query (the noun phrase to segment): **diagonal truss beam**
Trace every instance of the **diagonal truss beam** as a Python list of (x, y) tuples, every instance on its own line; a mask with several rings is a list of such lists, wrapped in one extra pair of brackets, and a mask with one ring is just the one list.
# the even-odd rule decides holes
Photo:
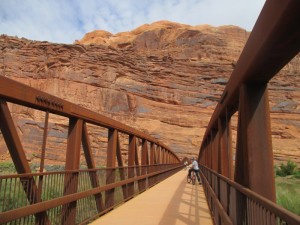
[[(22, 145), (18, 134), (9, 110), (7, 103), (4, 101), (0, 100), (0, 128), (5, 141), (13, 161), (17, 171), (19, 174), (26, 173), (31, 173), (31, 170), (26, 158), (25, 152)], [(39, 202), (39, 191), (33, 178), (27, 178), (25, 177), (20, 179), (27, 197), (28, 201), (32, 204)], [(49, 223), (48, 218), (46, 212), (36, 214), (36, 221), (44, 220), (45, 224)]]

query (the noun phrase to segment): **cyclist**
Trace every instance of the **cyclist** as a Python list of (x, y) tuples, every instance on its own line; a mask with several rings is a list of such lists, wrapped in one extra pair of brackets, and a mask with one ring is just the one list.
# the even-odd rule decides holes
[(191, 167), (188, 172), (189, 179), (190, 177), (191, 179), (191, 175), (192, 171), (194, 171), (197, 177), (199, 184), (201, 184), (200, 177), (198, 162), (196, 161), (194, 157), (192, 159), (192, 163)]

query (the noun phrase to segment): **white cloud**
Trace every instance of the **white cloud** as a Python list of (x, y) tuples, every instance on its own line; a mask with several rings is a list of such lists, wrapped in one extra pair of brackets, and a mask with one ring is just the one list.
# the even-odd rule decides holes
[(240, 26), (248, 30), (251, 30), (265, 1), (263, 0), (155, 0), (125, 0), (121, 1), (117, 0), (0, 0), (0, 33), (36, 40), (64, 43), (72, 43), (77, 39), (81, 39), (85, 33), (98, 29), (106, 30), (112, 33), (127, 31), (134, 29), (139, 26), (146, 23), (151, 23), (160, 20), (168, 20), (192, 25), (209, 24), (216, 26), (230, 24)]

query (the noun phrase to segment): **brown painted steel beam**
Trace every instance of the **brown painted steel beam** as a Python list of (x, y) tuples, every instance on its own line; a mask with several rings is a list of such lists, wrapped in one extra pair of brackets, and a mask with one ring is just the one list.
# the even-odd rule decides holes
[(173, 152), (165, 145), (153, 137), (147, 134), (100, 114), (89, 110), (67, 101), (36, 89), (13, 80), (3, 76), (0, 76), (0, 98), (8, 101), (14, 103), (32, 108), (44, 111), (48, 111), (51, 113), (67, 117), (72, 117), (76, 118), (81, 119), (89, 123), (108, 128), (116, 129), (120, 132), (130, 135), (134, 135), (139, 138), (144, 139), (162, 146), (175, 155), (179, 162), (179, 159), (174, 152)]
[[(274, 178), (273, 155), (270, 124), (269, 103), (267, 88), (267, 85), (248, 85), (250, 84), (241, 86), (238, 131), (238, 139), (236, 159), (235, 181), (242, 185), (271, 200), (271, 201), (275, 201), (275, 183)], [(262, 180), (262, 170), (265, 175)]]
[(156, 144), (152, 143), (149, 145), (151, 146), (150, 149), (150, 165), (156, 164), (155, 163), (155, 154), (156, 156), (155, 151), (155, 145)]
[(79, 169), (80, 161), (80, 153), (82, 141), (82, 140), (83, 120), (79, 119), (70, 118), (69, 123), (69, 127), (67, 145), (66, 160), (66, 164), (65, 169), (68, 170), (75, 170)]
[(124, 166), (123, 162), (121, 149), (120, 144), (119, 134), (117, 137), (117, 143), (116, 154), (118, 165), (118, 167), (122, 167)]
[(203, 150), (204, 154), (203, 153), (204, 161), (205, 162), (204, 165), (208, 167), (208, 139), (206, 139), (205, 142), (204, 148), (203, 145), (201, 150), (200, 148), (201, 153)]
[[(111, 169), (107, 171), (106, 180), (106, 184), (110, 184), (115, 182), (115, 172), (116, 172), (114, 168), (116, 167), (116, 157), (117, 147), (118, 131), (114, 129), (109, 129), (108, 139), (107, 156), (107, 162), (106, 164), (107, 168), (111, 168)], [(108, 208), (109, 208), (114, 205), (114, 199), (115, 189), (112, 189), (105, 192), (105, 207)]]
[(219, 152), (219, 132), (216, 130), (215, 129), (212, 133), (212, 169), (218, 172), (219, 170), (219, 166), (218, 168), (219, 162), (219, 154), (218, 156)]
[(212, 116), (204, 136), (203, 140), (207, 139), (213, 127), (218, 128), (218, 117), (225, 117), (226, 111), (231, 115), (238, 109), (238, 101), (239, 87), (244, 83), (266, 83), (273, 77), (294, 57), (299, 53), (300, 47), (300, 28), (299, 24), (300, 18), (300, 1), (296, 0), (275, 1), (268, 0), (265, 4), (237, 63), (226, 86), (221, 99), (216, 108)]
[[(48, 110), (45, 114), (45, 118), (43, 136), (43, 140), (41, 152), (40, 170), (39, 171), (41, 174), (44, 170), (44, 164), (46, 148), (47, 139), (48, 131), (49, 114)], [(42, 196), (43, 180), (43, 176), (39, 176), (38, 183), (38, 202), (41, 202), (42, 200)], [(42, 215), (39, 215), (36, 220), (36, 224), (44, 224), (46, 219), (46, 224), (50, 223), (49, 222), (47, 218), (44, 217), (46, 214)]]
[(146, 140), (142, 140), (142, 154), (141, 165), (143, 166), (147, 166), (149, 164), (148, 161), (148, 149), (147, 142)]
[(220, 173), (225, 176), (231, 179), (233, 178), (232, 175), (233, 164), (232, 155), (232, 144), (231, 146), (232, 141), (231, 128), (231, 124), (230, 120), (227, 119), (229, 118), (219, 118), (218, 124), (219, 136), (219, 143), (220, 141), (219, 150), (219, 163)]
[(162, 156), (161, 163), (164, 164), (165, 164), (165, 149), (163, 148), (161, 148), (161, 158)]
[(0, 125), (3, 136), (11, 156), (15, 166), (18, 173), (31, 173), (31, 170), (26, 158), (25, 152), (21, 143), (21, 141), (18, 134), (16, 129), (12, 118), (8, 107), (6, 102), (0, 100)]
[(40, 168), (40, 172), (43, 172), (44, 168), (44, 164), (45, 156), (46, 147), (48, 131), (48, 127), (49, 115), (49, 111), (46, 111), (45, 116), (44, 128), (43, 137), (43, 142), (41, 152), (41, 157)]
[(157, 151), (157, 157), (156, 164), (161, 164), (161, 147), (159, 146), (158, 145), (156, 149)]
[[(155, 167), (153, 166), (156, 162), (156, 145), (153, 143), (151, 143), (150, 146), (150, 166), (149, 173), (155, 172)], [(155, 180), (152, 176), (149, 181), (149, 186), (153, 186), (155, 182)]]
[(208, 161), (207, 161), (208, 163), (207, 164), (210, 169), (212, 168), (212, 132), (210, 132), (210, 135), (208, 141), (207, 152), (208, 156), (207, 157)]
[[(121, 180), (125, 180), (126, 179), (124, 167), (122, 156), (121, 148), (120, 143), (119, 135), (117, 135), (117, 146), (116, 153), (118, 164), (119, 169), (120, 177)], [(127, 199), (128, 197), (127, 191), (127, 187), (128, 186), (124, 185), (123, 184), (122, 189), (124, 199)]]
[[(19, 174), (27, 173), (31, 173), (31, 170), (26, 158), (25, 152), (22, 145), (18, 134), (9, 110), (8, 106), (6, 102), (0, 99), (0, 128), (10, 154), (15, 166), (16, 170)], [(32, 204), (37, 203), (40, 199), (40, 192), (36, 185), (34, 180), (32, 178), (24, 177), (20, 178), (23, 188), (28, 200)], [(46, 213), (35, 214), (37, 222), (43, 220), (48, 225), (49, 221)]]
[[(131, 178), (135, 176), (134, 165), (135, 167), (135, 161), (136, 143), (136, 137), (132, 135), (129, 135), (129, 141), (128, 158), (128, 178)], [(128, 192), (128, 197), (132, 197), (134, 194), (134, 183), (130, 183), (127, 185), (128, 189), (127, 194)]]
[[(94, 158), (92, 152), (90, 141), (87, 128), (86, 123), (83, 123), (82, 140), (82, 144), (86, 161), (88, 169), (95, 169), (96, 167), (94, 160)], [(98, 212), (102, 212), (105, 208), (103, 203), (102, 194), (100, 193), (96, 195), (95, 194), (95, 199)], [(93, 188), (99, 187), (100, 185), (96, 172), (92, 171), (90, 173), (90, 180)]]
[[(136, 176), (140, 176), (141, 174), (140, 160), (139, 155), (142, 155), (140, 154), (139, 153), (139, 145), (140, 144), (136, 145), (135, 156), (135, 166)], [(142, 180), (138, 181), (138, 187), (140, 193), (142, 190), (142, 181), (140, 181)], [(138, 142), (139, 144), (139, 139)]]
[(135, 158), (135, 165), (138, 166), (140, 165), (139, 154), (139, 150), (138, 145), (140, 144), (136, 145), (135, 156), (134, 160)]
[[(148, 164), (149, 166), (148, 159), (148, 149), (147, 142), (146, 140), (142, 140), (142, 147), (141, 164), (142, 168), (141, 171), (141, 175), (143, 175), (147, 174)], [(141, 181), (141, 189), (144, 190), (146, 189), (146, 180), (142, 180), (144, 181)]]
[(169, 162), (169, 155), (166, 149), (165, 152), (165, 164), (168, 164)]
[[(83, 121), (80, 119), (69, 118), (69, 125), (67, 145), (66, 158), (65, 170), (78, 170), (80, 163), (80, 152), (82, 140)], [(78, 186), (78, 173), (69, 172), (71, 173), (66, 174), (64, 184), (64, 195), (69, 195), (77, 192)], [(77, 204), (76, 201), (64, 206), (62, 210), (62, 217), (61, 224), (75, 224), (76, 214), (76, 206)]]
[(82, 138), (82, 144), (85, 157), (87, 165), (87, 166), (89, 169), (93, 169), (97, 167), (96, 166), (93, 155), (91, 147), (91, 145), (88, 132), (86, 123), (84, 121), (83, 125)]

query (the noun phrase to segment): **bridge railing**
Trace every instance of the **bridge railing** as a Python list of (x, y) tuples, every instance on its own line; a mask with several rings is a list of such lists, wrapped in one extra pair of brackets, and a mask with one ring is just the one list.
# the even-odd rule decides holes
[[(67, 213), (70, 213), (70, 204), (76, 204), (75, 224), (80, 224), (88, 222), (112, 209), (117, 205), (122, 203), (142, 192), (178, 171), (182, 166), (178, 164), (176, 168), (172, 164), (160, 166), (156, 165), (144, 167), (120, 167), (108, 169), (107, 168), (88, 170), (65, 171), (15, 175), (5, 175), (0, 177), (0, 206), (1, 216), (0, 220), (1, 224), (11, 222), (18, 224), (33, 224), (37, 222), (40, 224), (60, 224), (65, 222)], [(64, 194), (67, 188), (77, 189), (77, 191), (69, 195)], [(111, 176), (113, 173), (115, 181), (112, 183), (106, 183), (107, 176)], [(43, 181), (42, 188), (35, 192), (32, 187), (39, 186), (39, 180)], [(28, 198), (33, 199), (37, 198), (43, 201), (30, 203)], [(43, 212), (46, 212), (47, 217), (40, 216), (37, 220), (36, 216)], [(101, 201), (102, 199), (105, 203), (113, 201), (109, 206), (102, 205)], [(140, 170), (147, 169), (145, 174), (139, 176)], [(78, 180), (78, 184), (74, 186), (71, 181), (75, 179)], [(128, 177), (132, 172), (133, 170), (134, 176)], [(66, 180), (70, 181), (67, 186), (65, 183)], [(92, 185), (98, 182), (99, 186)], [(109, 192), (113, 195), (104, 195)]]
[[(127, 200), (140, 193), (181, 169), (183, 165), (177, 156), (168, 147), (149, 135), (116, 121), (59, 98), (4, 77), (0, 75), (0, 123), (1, 133), (18, 174), (8, 175), (0, 175), (0, 224), (13, 222), (17, 224), (78, 224), (85, 223), (94, 217), (101, 215), (112, 209), (118, 204)], [(26, 107), (25, 115), (35, 112), (44, 112), (44, 123), (36, 122), (43, 130), (39, 155), (39, 173), (33, 173), (27, 159), (24, 141), (18, 132), (17, 121), (14, 121), (11, 111), (16, 105)], [(68, 120), (65, 124), (68, 135), (60, 135), (67, 140), (59, 140), (65, 153), (64, 171), (50, 172), (44, 172), (46, 156), (49, 151), (46, 146), (51, 140), (53, 134), (49, 135), (49, 118), (53, 115), (57, 115)], [(107, 129), (107, 139), (104, 165), (98, 165), (93, 152), (91, 139), (100, 132), (91, 132), (90, 128), (99, 128)], [(81, 155), (85, 157), (86, 170), (80, 169)], [(122, 135), (127, 147), (125, 154), (120, 141)], [(25, 137), (29, 142), (34, 141), (34, 137)], [(29, 125), (35, 122), (27, 118)]]
[(212, 217), (214, 218), (215, 224), (230, 225), (236, 224), (259, 225), (266, 225), (270, 224), (283, 225), (295, 225), (300, 224), (300, 217), (292, 213), (264, 197), (244, 187), (224, 176), (204, 166), (200, 166), (201, 169), (202, 181), (205, 193), (207, 197), (207, 201), (212, 213)]
[[(300, 1), (296, 0), (289, 0), (283, 1), (267, 0), (263, 8), (244, 48), (238, 60), (217, 106), (211, 118), (203, 138), (198, 157), (198, 161), (203, 165), (224, 176), (234, 180), (238, 184), (252, 191), (250, 196), (259, 195), (265, 197), (259, 199), (264, 202), (263, 198), (276, 202), (272, 142), (268, 90), (268, 82), (292, 59), (299, 53), (300, 47)], [(247, 224), (253, 224), (242, 219), (247, 209), (242, 207), (253, 207), (253, 211), (249, 211), (249, 218), (254, 219), (261, 212), (251, 200), (247, 200), (247, 204), (242, 205), (238, 210), (239, 221), (232, 221), (234, 225)], [(236, 147), (236, 151), (234, 156), (232, 149), (232, 134), (231, 119), (235, 112), (238, 116)], [(280, 215), (286, 211), (275, 211), (275, 218), (279, 217), (289, 221), (286, 217)], [(210, 176), (218, 177), (213, 172)], [(228, 189), (228, 198), (229, 200), (230, 189)], [(216, 201), (215, 205), (220, 206)], [(257, 214), (253, 214), (257, 209)]]

